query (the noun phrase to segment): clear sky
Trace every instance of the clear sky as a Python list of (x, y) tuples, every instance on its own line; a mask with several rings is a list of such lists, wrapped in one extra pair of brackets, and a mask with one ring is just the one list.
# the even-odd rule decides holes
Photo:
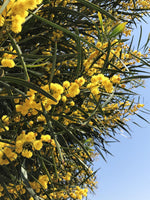
[[(97, 174), (98, 178), (97, 179), (98, 183), (97, 187), (98, 187), (95, 191), (95, 195), (89, 195), (89, 200), (150, 200), (150, 124), (145, 123), (140, 119), (135, 120), (143, 127), (141, 128), (134, 125), (132, 127), (132, 137), (126, 137), (120, 136), (117, 138), (121, 141), (118, 143), (114, 143), (109, 146), (108, 149), (114, 156), (107, 156), (107, 164), (100, 158), (95, 164), (95, 169), (101, 168)], [(150, 80), (147, 80), (145, 85), (147, 89), (140, 89), (139, 92), (144, 99), (144, 103), (146, 108), (150, 110)], [(148, 19), (148, 25), (142, 23), (143, 29), (143, 33), (142, 42), (146, 42), (148, 35), (150, 31), (150, 19)], [(135, 38), (134, 43), (135, 48), (138, 41), (139, 29), (134, 31)], [(150, 120), (150, 116), (147, 115), (146, 118)]]

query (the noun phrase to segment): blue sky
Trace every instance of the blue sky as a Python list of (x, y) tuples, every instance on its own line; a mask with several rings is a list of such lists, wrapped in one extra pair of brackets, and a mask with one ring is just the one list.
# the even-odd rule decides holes
[[(132, 137), (127, 137), (119, 136), (118, 138), (121, 142), (112, 144), (108, 148), (110, 152), (115, 156), (107, 156), (107, 164), (101, 159), (97, 160), (95, 164), (95, 169), (101, 168), (97, 175), (98, 187), (95, 191), (95, 195), (89, 195), (89, 200), (150, 200), (150, 124), (146, 123), (140, 119), (135, 119), (142, 127), (142, 128), (132, 125)], [(138, 91), (144, 99), (143, 101), (146, 108), (150, 110), (150, 80), (147, 80), (145, 84), (146, 88)], [(143, 31), (142, 43), (146, 42), (148, 35), (150, 31), (149, 25), (150, 23), (150, 19), (148, 19), (148, 24), (142, 23)], [(135, 38), (134, 36), (134, 42), (135, 50), (138, 42), (139, 28), (134, 31)], [(150, 120), (150, 116), (146, 115), (146, 118)]]

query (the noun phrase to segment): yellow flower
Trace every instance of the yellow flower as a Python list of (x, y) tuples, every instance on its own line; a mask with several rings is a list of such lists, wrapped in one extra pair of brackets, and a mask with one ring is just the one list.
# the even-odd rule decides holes
[(37, 5), (38, 4), (40, 4), (44, 1), (42, 0), (36, 0)]
[(71, 85), (68, 90), (68, 96), (73, 97), (74, 97), (80, 93), (79, 85), (76, 83), (71, 83)]
[(1, 62), (2, 66), (5, 67), (13, 68), (15, 66), (15, 62), (11, 59), (3, 58)]
[(27, 158), (31, 158), (33, 154), (32, 153), (31, 151), (27, 149), (23, 149), (22, 154), (22, 156)]
[(31, 9), (31, 10), (35, 9), (37, 5), (37, 1), (35, 0), (27, 0), (25, 1), (26, 5), (26, 9)]
[(70, 181), (71, 177), (71, 173), (69, 172), (67, 172), (66, 176), (63, 178), (67, 181)]
[(138, 108), (143, 107), (144, 107), (144, 104), (137, 104), (137, 106)]
[(9, 125), (9, 117), (7, 115), (3, 115), (1, 119), (2, 119), (3, 122), (7, 125)]
[(40, 184), (45, 188), (43, 189), (47, 189), (48, 185), (47, 186), (49, 179), (47, 175), (40, 175), (38, 180)]
[(39, 151), (39, 149), (40, 151), (43, 145), (42, 141), (41, 140), (37, 140), (33, 142), (33, 145), (35, 149)]
[(80, 85), (78, 86), (82, 86), (85, 82), (85, 79), (82, 77), (84, 76), (81, 77), (75, 80), (77, 81), (74, 81)]
[(119, 75), (113, 75), (115, 76), (111, 77), (111, 80), (113, 83), (120, 84), (120, 81), (121, 79)]
[(54, 139), (51, 139), (51, 145), (55, 147), (56, 146), (55, 141)]
[(3, 153), (7, 156), (10, 161), (12, 161), (16, 159), (17, 158), (17, 154), (12, 151), (11, 147), (5, 147)]
[(47, 134), (46, 135), (42, 135), (41, 138), (42, 141), (46, 142), (50, 142), (51, 138), (51, 136)]
[(25, 22), (25, 18), (24, 18), (17, 14), (18, 15), (12, 16), (12, 25), (13, 23), (16, 24), (21, 24)]
[(70, 86), (70, 82), (68, 81), (64, 81), (63, 83), (63, 87), (68, 88)]
[(95, 95), (96, 95), (100, 93), (98, 87), (92, 87), (91, 90), (92, 94)]
[(76, 199), (76, 194), (72, 192), (71, 191), (70, 196), (75, 199)]
[(34, 142), (36, 134), (37, 133), (32, 132), (28, 132), (27, 136), (26, 134), (25, 137), (25, 141), (28, 142)]
[(71, 106), (74, 106), (75, 104), (74, 100), (73, 102), (72, 100), (70, 103)]
[(15, 151), (18, 153), (21, 153), (23, 149), (24, 140), (20, 140), (16, 141), (16, 147)]
[(54, 93), (62, 94), (64, 90), (62, 86), (60, 84), (56, 83), (51, 83), (50, 87), (50, 91), (51, 89), (53, 94)]
[(45, 116), (41, 115), (40, 114), (37, 118), (37, 119), (38, 122), (42, 122), (42, 120), (45, 124), (46, 121)]
[(15, 23), (15, 20), (12, 24), (11, 29), (14, 33), (18, 33), (21, 32), (22, 29), (22, 25), (19, 23)]
[(65, 103), (67, 101), (67, 97), (66, 96), (62, 96), (62, 101)]

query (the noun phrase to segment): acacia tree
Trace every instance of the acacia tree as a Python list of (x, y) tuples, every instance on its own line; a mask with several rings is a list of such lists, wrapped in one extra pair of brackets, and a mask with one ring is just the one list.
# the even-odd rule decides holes
[(129, 116), (136, 115), (143, 118), (137, 111), (144, 109), (134, 89), (142, 86), (144, 78), (149, 78), (149, 73), (145, 66), (149, 67), (148, 60), (148, 47), (149, 38), (143, 47), (146, 53), (144, 54), (138, 51), (140, 45), (141, 35), (137, 43), (137, 50), (132, 51), (132, 41), (128, 42), (133, 26), (145, 16), (149, 14), (149, 1), (123, 0), (110, 1), (84, 0), (5, 0), (1, 2), (0, 15), (0, 49), (1, 59), (0, 74), (0, 150), (0, 198), (5, 200), (10, 199), (24, 200), (53, 199), (75, 199), (80, 200), (86, 197), (88, 190), (94, 191), (96, 172), (91, 171), (95, 156), (99, 155), (105, 159), (105, 153), (109, 153), (107, 149), (107, 144), (110, 140), (117, 141), (117, 135), (123, 130), (130, 134), (127, 122)]

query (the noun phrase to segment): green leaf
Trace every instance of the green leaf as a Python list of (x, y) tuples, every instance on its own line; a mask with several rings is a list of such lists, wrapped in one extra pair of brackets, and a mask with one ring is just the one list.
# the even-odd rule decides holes
[(149, 33), (146, 43), (145, 42), (144, 46), (145, 51), (150, 40), (150, 33)]
[(4, 77), (0, 77), (0, 81), (9, 82), (11, 82), (22, 86), (23, 87), (31, 88), (32, 89), (40, 93), (54, 101), (57, 102), (57, 100), (51, 95), (39, 87), (34, 84), (30, 82), (28, 82), (22, 79), (12, 77), (8, 76)]
[(109, 61), (109, 57), (111, 50), (111, 44), (109, 40), (108, 42), (108, 46), (106, 50), (106, 54), (107, 52), (106, 57), (106, 58), (103, 66), (101, 72), (104, 73), (107, 68)]
[(49, 80), (49, 85), (50, 85), (53, 79), (53, 78), (55, 71), (56, 64), (57, 50), (57, 42), (55, 42), (55, 46), (54, 51), (53, 60), (51, 72)]
[(149, 124), (150, 124), (150, 121), (149, 121), (137, 113), (134, 114), (136, 115), (143, 120)]
[[(77, 53), (78, 51), (77, 58), (77, 63), (76, 72), (76, 76), (78, 79), (80, 69), (81, 69), (83, 57), (82, 59), (82, 50), (81, 43), (79, 39), (78, 38), (76, 44), (77, 42)], [(76, 28), (75, 30), (77, 35), (79, 36), (79, 32)]]
[(117, 36), (120, 32), (121, 34), (125, 28), (125, 27), (127, 23), (128, 22), (123, 22), (125, 23), (122, 23), (118, 25), (115, 27), (114, 26), (112, 30), (111, 30), (109, 35), (107, 36), (110, 38)]
[(140, 26), (140, 34), (138, 43), (137, 50), (139, 49), (140, 44), (142, 36), (142, 26)]
[(93, 44), (84, 39), (85, 38), (80, 37), (72, 32), (61, 26), (55, 23), (53, 23), (53, 22), (41, 17), (37, 15), (32, 13), (35, 17), (41, 21), (42, 21), (47, 24), (65, 33), (69, 35), (75, 39), (75, 40), (79, 40), (78, 39), (84, 42), (89, 45), (89, 46), (94, 48), (100, 51), (102, 51)]
[(24, 58), (22, 56), (22, 52), (20, 47), (17, 43), (15, 39), (12, 37), (10, 33), (8, 33), (10, 39), (13, 46), (17, 53), (19, 59), (21, 63), (24, 70), (24, 72), (25, 80), (30, 81), (30, 80), (27, 69), (26, 65), (24, 61)]

